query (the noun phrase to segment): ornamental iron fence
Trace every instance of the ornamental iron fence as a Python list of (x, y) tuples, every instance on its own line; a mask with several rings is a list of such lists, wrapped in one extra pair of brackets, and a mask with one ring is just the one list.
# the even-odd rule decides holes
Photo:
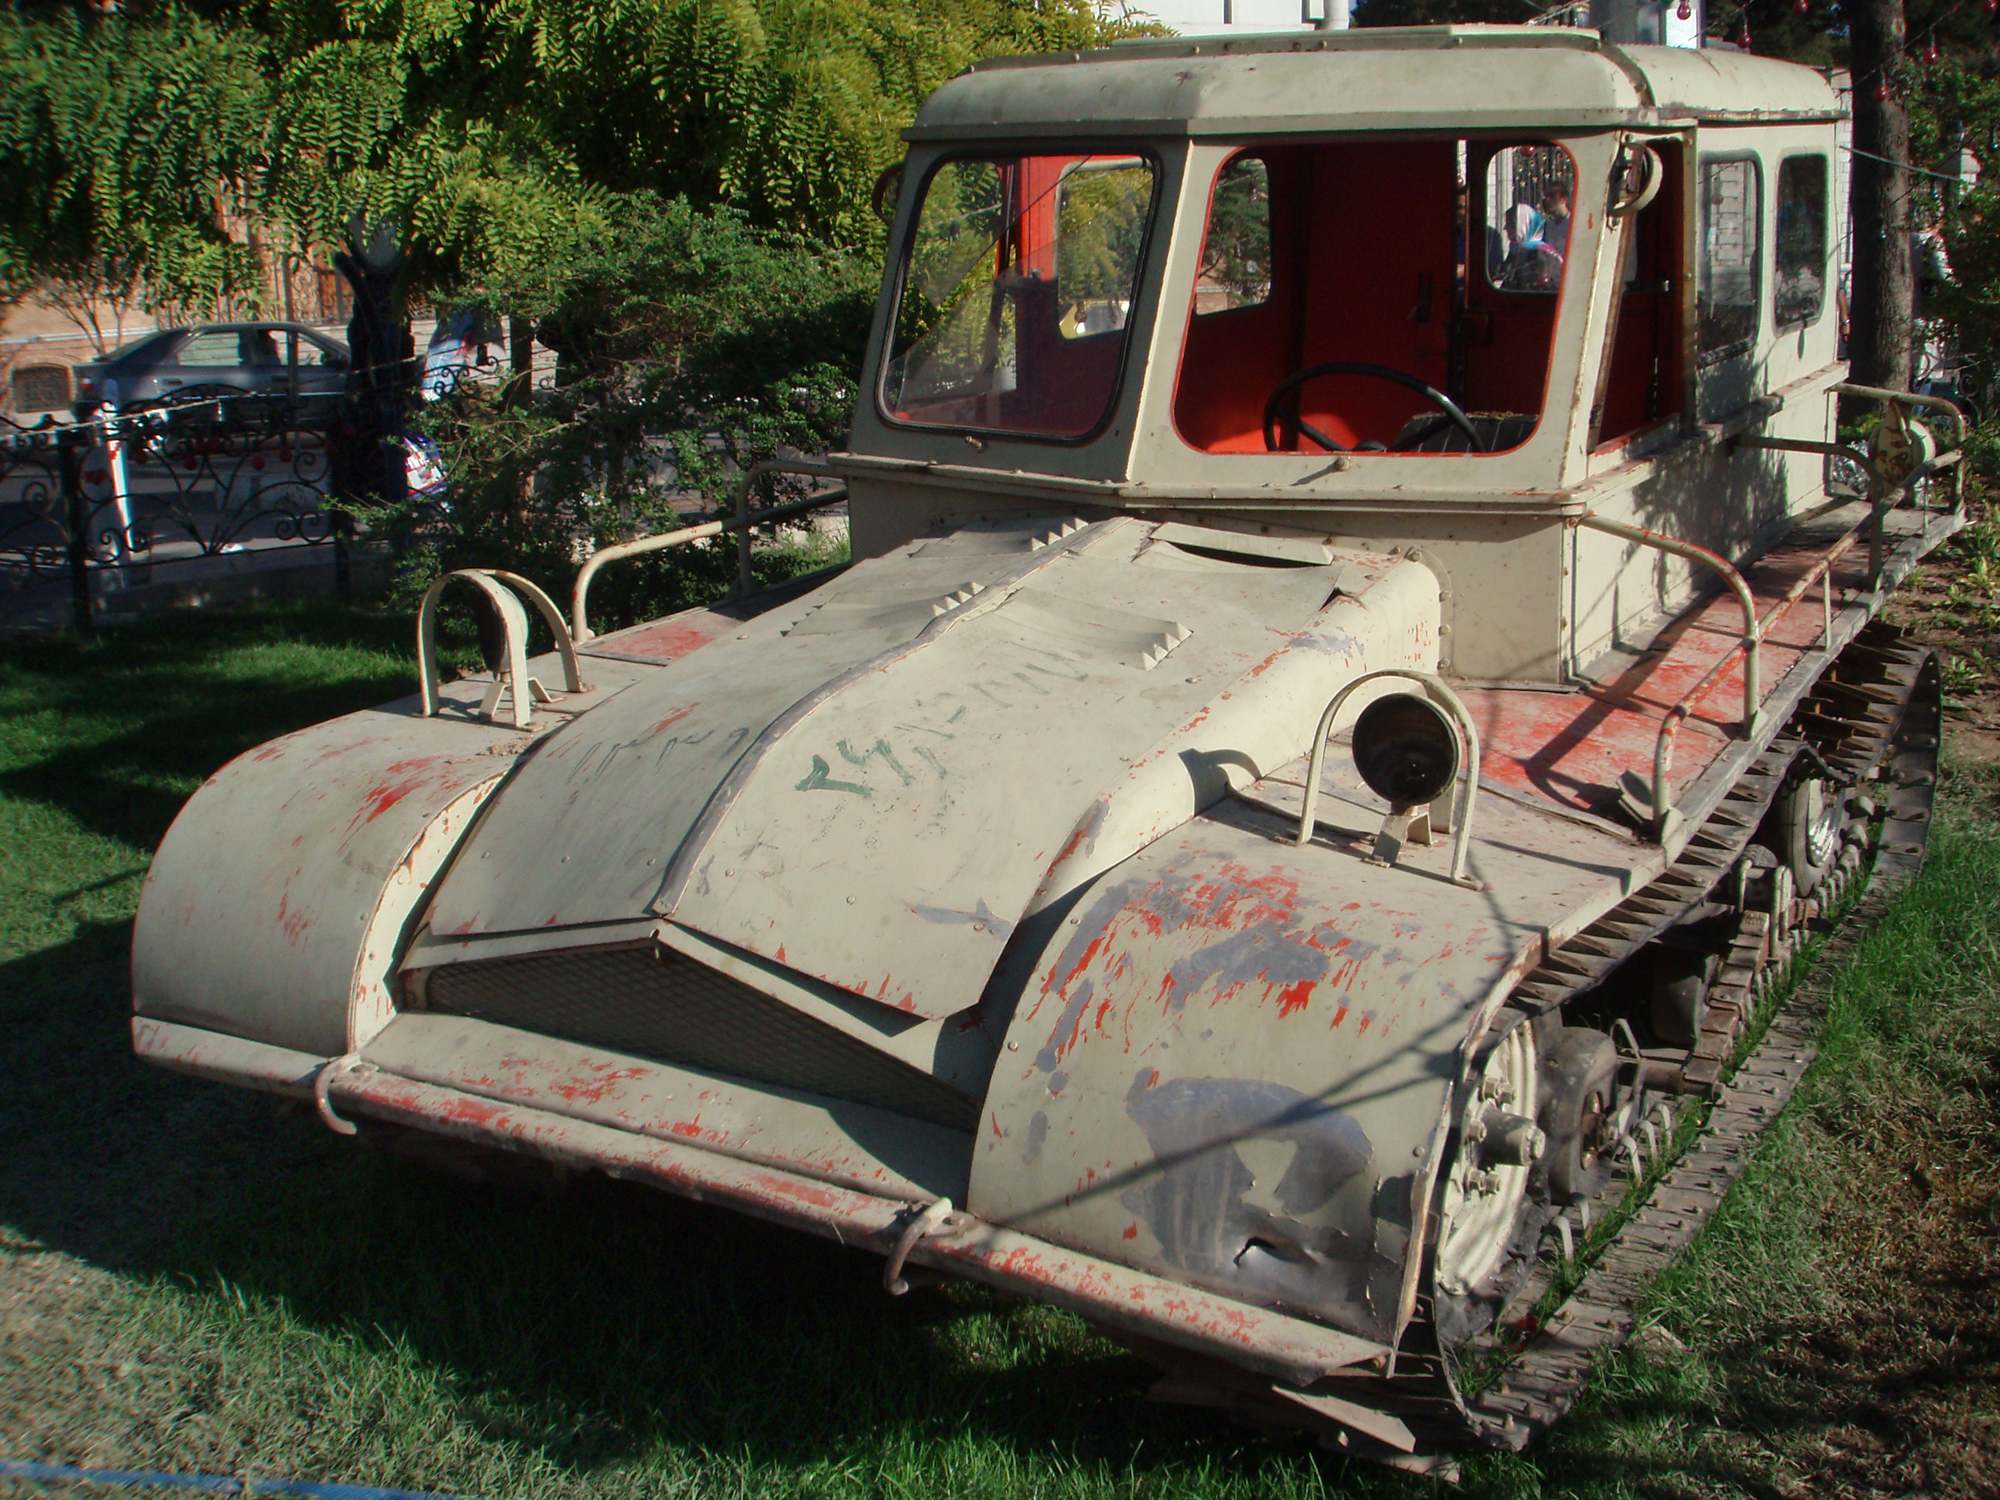
[(145, 584), (285, 565), (323, 548), (343, 589), (351, 522), (331, 499), (331, 478), (343, 433), (343, 402), (244, 396), (187, 400), (67, 422), (48, 417), (33, 427), (0, 420), (0, 596), (67, 590), (77, 628), (89, 629), (94, 600)]

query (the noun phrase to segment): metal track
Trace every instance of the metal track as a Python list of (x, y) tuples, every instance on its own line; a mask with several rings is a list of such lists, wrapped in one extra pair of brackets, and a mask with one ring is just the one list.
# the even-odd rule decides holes
[[(1766, 926), (1753, 922), (1725, 964), (1720, 1004), (1727, 1022), (1705, 1027), (1691, 1062), (1713, 1063), (1714, 1101), (1693, 1143), (1664, 1173), (1561, 1306), (1539, 1326), (1520, 1322), (1517, 1309), (1538, 1299), (1533, 1282), (1503, 1313), (1498, 1334), (1527, 1332), (1526, 1341), (1510, 1352), (1496, 1339), (1466, 1352), (1504, 1361), (1497, 1379), (1457, 1402), (1460, 1422), (1424, 1424), (1422, 1448), (1523, 1447), (1566, 1412), (1585, 1384), (1593, 1359), (1630, 1336), (1634, 1306), (1662, 1269), (1691, 1241), (1752, 1157), (1815, 1057), (1817, 1035), (1835, 975), (1921, 865), (1935, 784), (1941, 695), (1935, 658), (1879, 623), (1856, 641), (1877, 683), (1834, 682), (1826, 695), (1815, 691), (1816, 739), (1828, 729), (1844, 729), (1827, 760), (1852, 775), (1886, 762), (1886, 796), (1873, 871), (1860, 898), (1817, 961), (1813, 978), (1792, 993), (1748, 1058), (1723, 1082), (1729, 1056), (1745, 1028), (1755, 1026), (1761, 959), (1787, 960), (1789, 941), (1770, 942)], [(1648, 1171), (1637, 1148), (1621, 1164), (1625, 1169), (1597, 1200), (1599, 1214), (1611, 1213)], [(1836, 716), (1824, 707), (1842, 700), (1859, 710)], [(1449, 1375), (1441, 1359), (1425, 1375)]]
[[(1658, 1274), (1695, 1236), (1754, 1154), (1811, 1063), (1833, 977), (1921, 864), (1934, 789), (1942, 693), (1934, 656), (1879, 619), (1865, 626), (1667, 870), (1533, 971), (1510, 1002), (1532, 1012), (1552, 1010), (1595, 987), (1648, 942), (1705, 903), (1742, 856), (1797, 759), (1809, 750), (1857, 787), (1879, 771), (1877, 848), (1868, 881), (1817, 960), (1811, 980), (1797, 986), (1733, 1073), (1728, 1066), (1795, 951), (1792, 937), (1852, 896), (1852, 864), (1774, 922), (1768, 913), (1746, 913), (1711, 994), (1701, 1033), (1684, 1069), (1684, 1085), (1695, 1097), (1671, 1108), (1707, 1111), (1690, 1143), (1669, 1163), (1675, 1129), (1630, 1142), (1598, 1198), (1574, 1210), (1573, 1232), (1614, 1220), (1640, 1183), (1653, 1183), (1558, 1307), (1541, 1321), (1533, 1313), (1574, 1269), (1542, 1237), (1536, 1262), (1488, 1332), (1464, 1347), (1446, 1348), (1426, 1299), (1401, 1343), (1392, 1375), (1341, 1371), (1306, 1392), (1291, 1391), (1206, 1360), (1160, 1359), (1174, 1371), (1153, 1394), (1163, 1399), (1225, 1404), (1239, 1417), (1265, 1426), (1308, 1426), (1341, 1451), (1415, 1469), (1450, 1469), (1452, 1451), (1523, 1447), (1565, 1414), (1585, 1385), (1594, 1360), (1630, 1336), (1635, 1307)], [(1463, 1391), (1459, 1376), (1477, 1371), (1486, 1383)], [(1530, 1232), (1555, 1225), (1546, 1211)]]

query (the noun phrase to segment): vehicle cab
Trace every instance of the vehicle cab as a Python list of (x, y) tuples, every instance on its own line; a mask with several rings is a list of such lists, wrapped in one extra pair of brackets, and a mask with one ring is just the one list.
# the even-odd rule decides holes
[(1563, 682), (1687, 601), (1690, 564), (1577, 523), (1591, 515), (1741, 558), (1759, 551), (1823, 490), (1817, 457), (1737, 446), (1740, 435), (1826, 441), (1838, 380), (1829, 233), (1836, 96), (1812, 71), (1746, 55), (1610, 44), (1593, 32), (1552, 27), (1441, 27), (1133, 43), (1091, 53), (986, 62), (937, 91), (913, 125), (851, 451), (833, 459), (850, 484), (857, 556), (999, 509), (1105, 507), (1375, 550), (1419, 548), (1445, 587), (1445, 670), (1467, 679)]

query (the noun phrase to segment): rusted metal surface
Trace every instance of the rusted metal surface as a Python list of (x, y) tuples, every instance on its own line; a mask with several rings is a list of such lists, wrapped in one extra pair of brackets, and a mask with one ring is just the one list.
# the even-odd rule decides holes
[[(1743, 656), (1742, 687), (1743, 733), (1753, 734), (1761, 698), (1759, 666), (1760, 621), (1751, 593), (1743, 578), (1729, 562), (1708, 549), (1643, 528), (1629, 526), (1594, 515), (1582, 518), (1578, 524), (1702, 563), (1722, 580), (1743, 612), (1743, 632), (1736, 648)], [(1707, 677), (1693, 692), (1704, 695), (1711, 682)]]
[[(136, 1047), (162, 1065), (309, 1098), (333, 1129), (382, 1123), (606, 1170), (881, 1252), (892, 1291), (908, 1259), (1082, 1311), (1163, 1365), (1166, 1395), (1305, 1426), (1385, 1462), (1538, 1431), (1622, 1328), (1623, 1269), (1582, 1302), (1514, 1383), (1466, 1398), (1448, 1366), (1532, 1278), (1540, 1234), (1596, 1189), (1589, 1164), (1652, 1149), (1641, 1082), (1712, 1092), (1749, 1013), (1755, 970), (1795, 916), (1786, 837), (1877, 764), (1910, 690), (1907, 651), (1873, 621), (1889, 592), (1963, 514), (1826, 506), (1819, 468), (1841, 379), (1831, 312), (1780, 332), (1768, 317), (1770, 260), (1741, 347), (1697, 352), (1702, 159), (1833, 153), (1831, 97), (1817, 75), (1760, 58), (1665, 56), (1554, 28), (1439, 29), (1269, 43), (1160, 44), (976, 70), (944, 87), (918, 122), (890, 244), (915, 244), (924, 184), (955, 153), (1000, 162), (992, 136), (1046, 139), (1000, 180), (992, 308), (989, 336), (927, 351), (921, 412), (904, 402), (903, 267), (888, 268), (849, 446), (811, 471), (847, 479), (857, 562), (837, 575), (589, 639), (573, 661), (586, 687), (535, 701), (520, 650), (509, 652), (521, 732), (481, 720), (481, 683), (305, 731), (232, 763), (192, 800), (154, 865), (135, 935)], [(1448, 202), (1463, 161), (1505, 201), (1530, 190), (1492, 162), (1526, 145), (1574, 177), (1560, 273), (1532, 293), (1460, 277)], [(1498, 347), (1461, 445), (1438, 448), (1397, 409), (1345, 394), (1309, 419), (1343, 438), (1273, 451), (1254, 418), (1295, 371), (1358, 359), (1441, 390)], [(1360, 714), (1399, 674), (1458, 704), (1462, 805), (1390, 808), (1349, 762)], [(1065, 182), (1101, 170), (1145, 176), (1153, 188), (1118, 295), (1062, 296)], [(1732, 933), (1692, 1042), (1661, 1047), (1627, 964), (1725, 919)], [(1267, 283), (1220, 288), (1207, 247), (1209, 198), (1245, 153), (1263, 163), (1272, 227)], [(1353, 259), (1330, 204), (1396, 196), (1425, 171), (1400, 260)], [(1654, 201), (1606, 215), (1602, 190), (1639, 128), (1656, 165)], [(1632, 1245), (1678, 1245), (1698, 1218), (1680, 1197)], [(1416, 732), (1361, 746), (1373, 768), (1418, 755)], [(1588, 993), (1616, 1012), (1609, 1024), (1564, 1009)]]
[(1330, 833), (1305, 851), (1290, 847), (1302, 765), (1267, 781), (1156, 843), (1097, 882), (1046, 939), (999, 1060), (980, 1133), (970, 1201), (976, 1213), (1248, 1299), (1303, 1308), (1364, 1336), (1392, 1340), (1409, 1256), (1412, 1198), (1443, 1145), (1441, 1125), (1461, 1046), (1484, 1012), (1541, 953), (1541, 939), (1581, 906), (1612, 902), (1656, 853), (1508, 802), (1489, 806), (1471, 854), (1482, 892), (1451, 884), (1447, 849), (1411, 850), (1394, 875), (1366, 866), (1378, 801), (1335, 784), (1365, 836)]
[[(1483, 775), (1490, 781), (1555, 805), (1603, 815), (1613, 813), (1625, 774), (1650, 772), (1662, 727), (1699, 689), (1706, 694), (1689, 709), (1676, 741), (1670, 784), (1678, 803), (1733, 744), (1742, 744), (1735, 712), (1703, 711), (1708, 701), (1738, 702), (1743, 681), (1732, 648), (1740, 638), (1740, 605), (1719, 597), (1691, 610), (1659, 632), (1651, 651), (1604, 682), (1583, 685), (1573, 696), (1472, 687), (1464, 695), (1483, 732)], [(1820, 658), (1828, 621), (1789, 609), (1822, 570), (1828, 543), (1811, 542), (1767, 551), (1748, 580), (1758, 611), (1768, 619), (1764, 641), (1766, 704), (1797, 666)], [(1922, 555), (1963, 521), (1901, 512), (1895, 513), (1899, 542), (1881, 592), (1868, 589), (1865, 564), (1847, 547), (1829, 570), (1846, 630), (1836, 649), (1875, 611), (1881, 598)]]
[(904, 1202), (964, 1192), (971, 1146), (962, 1132), (876, 1112), (782, 1090), (750, 1085), (458, 1017), (417, 1013), (401, 1016), (361, 1052), (361, 1058), (389, 1073), (497, 1102), (529, 1104), (540, 1110), (654, 1138), (690, 1143), (720, 1154)]
[[(344, 1052), (388, 1011), (388, 981), (409, 937), (410, 921), (472, 809), (535, 737), (474, 717), (484, 684), (470, 680), (444, 688), (445, 715), (427, 717), (416, 698), (351, 715), (284, 737), (236, 759), (209, 779), (179, 814), (149, 869), (134, 936), (134, 1007), (142, 1015), (230, 1031), (252, 1040), (329, 1054)], [(642, 669), (607, 664), (594, 700), (600, 701)], [(455, 830), (449, 843), (424, 840), (440, 818)]]

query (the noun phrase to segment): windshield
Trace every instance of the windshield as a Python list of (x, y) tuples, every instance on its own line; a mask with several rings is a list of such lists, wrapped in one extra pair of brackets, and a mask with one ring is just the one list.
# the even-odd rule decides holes
[(917, 211), (881, 393), (882, 410), (892, 421), (1069, 439), (1085, 438), (1106, 420), (1118, 383), (1157, 173), (1150, 161), (1133, 155), (1058, 155), (947, 159), (929, 178)]

